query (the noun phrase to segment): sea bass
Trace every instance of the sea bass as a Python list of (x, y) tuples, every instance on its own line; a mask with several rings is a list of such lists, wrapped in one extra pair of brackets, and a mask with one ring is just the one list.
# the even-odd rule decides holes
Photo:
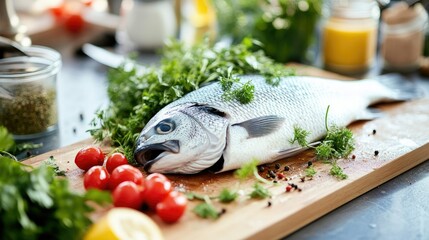
[(325, 113), (329, 105), (329, 125), (346, 126), (355, 120), (371, 119), (380, 114), (367, 106), (380, 102), (406, 100), (416, 97), (415, 88), (399, 77), (385, 77), (380, 80), (339, 81), (310, 77), (284, 77), (278, 86), (269, 85), (262, 76), (249, 75), (251, 76), (240, 76), (240, 83), (252, 82), (254, 86), (254, 100), (247, 104), (242, 104), (235, 100), (227, 101), (222, 97), (223, 93), (220, 83), (214, 83), (196, 90), (169, 104), (160, 111), (146, 124), (137, 141), (135, 155), (135, 160), (143, 165), (148, 172), (192, 174), (207, 169), (218, 172), (239, 168), (246, 162), (257, 159), (261, 165), (294, 155), (303, 150), (297, 143), (291, 144), (290, 140), (294, 138), (294, 125), (311, 132), (307, 138), (308, 142), (315, 142), (326, 136)]

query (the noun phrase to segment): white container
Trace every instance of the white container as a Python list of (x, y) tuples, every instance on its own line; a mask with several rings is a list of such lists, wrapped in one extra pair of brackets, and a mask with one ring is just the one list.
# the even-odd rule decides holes
[(174, 37), (176, 33), (176, 19), (173, 5), (171, 0), (123, 0), (121, 14), (122, 18), (121, 27), (117, 35), (119, 43), (131, 46), (140, 49), (156, 49), (162, 47), (165, 40), (171, 37)]

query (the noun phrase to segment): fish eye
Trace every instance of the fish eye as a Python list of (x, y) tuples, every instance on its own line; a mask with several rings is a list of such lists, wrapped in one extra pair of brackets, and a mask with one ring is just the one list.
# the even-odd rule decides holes
[(162, 121), (159, 123), (157, 125), (155, 129), (158, 134), (167, 134), (171, 132), (175, 129), (175, 125), (172, 121), (167, 119), (167, 120)]

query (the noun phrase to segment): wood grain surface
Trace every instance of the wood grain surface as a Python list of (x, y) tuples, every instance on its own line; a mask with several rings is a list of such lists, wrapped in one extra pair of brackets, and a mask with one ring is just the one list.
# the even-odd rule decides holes
[[(242, 194), (239, 201), (229, 204), (222, 204), (212, 201), (219, 210), (223, 208), (227, 211), (218, 220), (210, 220), (198, 218), (191, 210), (198, 202), (191, 202), (183, 218), (177, 224), (164, 224), (153, 213), (148, 213), (159, 224), (166, 239), (277, 239), (287, 235), (362, 194), (423, 162), (429, 158), (429, 128), (425, 127), (429, 121), (429, 99), (420, 99), (408, 102), (377, 105), (385, 115), (377, 120), (356, 122), (349, 126), (355, 134), (356, 148), (353, 152), (354, 158), (340, 159), (337, 164), (342, 167), (348, 176), (347, 180), (338, 180), (329, 174), (331, 165), (315, 160), (313, 151), (306, 151), (294, 157), (277, 161), (283, 170), (285, 166), (289, 166), (290, 171), (281, 171), (286, 178), (270, 188), (272, 198), (264, 200), (251, 200), (245, 197), (254, 182), (253, 180), (238, 182), (234, 177), (232, 172), (214, 174), (206, 172), (190, 176), (180, 175), (168, 175), (176, 187), (182, 190), (191, 191), (212, 196), (217, 195), (223, 188), (240, 189)], [(95, 143), (90, 139), (72, 145), (40, 155), (25, 161), (28, 164), (36, 165), (51, 156), (56, 158), (61, 169), (66, 170), (71, 183), (71, 188), (77, 191), (83, 191), (83, 172), (74, 165), (74, 156), (80, 148)], [(342, 76), (309, 67), (304, 67), (296, 65), (297, 70), (300, 75), (307, 75), (341, 79)], [(307, 178), (302, 182), (308, 161), (312, 161), (317, 173), (312, 179)], [(297, 184), (301, 191), (284, 192), (288, 183)], [(268, 169), (274, 169), (274, 163), (266, 166), (260, 176), (266, 176)], [(102, 146), (105, 151), (109, 152), (109, 146)], [(375, 150), (380, 153), (375, 157)], [(377, 134), (372, 134), (375, 129)]]

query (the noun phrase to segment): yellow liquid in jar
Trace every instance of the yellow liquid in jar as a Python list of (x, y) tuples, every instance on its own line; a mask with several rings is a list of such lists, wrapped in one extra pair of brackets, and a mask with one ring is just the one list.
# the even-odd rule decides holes
[(330, 69), (345, 73), (356, 73), (366, 70), (371, 65), (375, 55), (376, 49), (377, 25), (373, 20), (353, 20), (353, 22), (345, 20), (333, 19), (329, 19), (323, 29), (324, 40), (323, 43), (323, 58), (325, 66)]

